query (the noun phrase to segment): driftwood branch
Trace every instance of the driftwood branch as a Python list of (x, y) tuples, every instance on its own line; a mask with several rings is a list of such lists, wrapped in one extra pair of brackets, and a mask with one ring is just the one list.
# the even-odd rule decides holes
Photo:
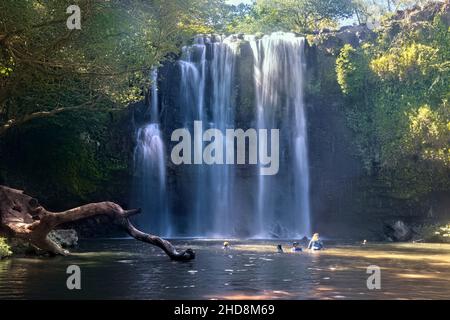
[(139, 230), (130, 222), (129, 218), (134, 215), (140, 213), (140, 209), (125, 210), (120, 206), (111, 202), (92, 203), (76, 208), (61, 212), (51, 212), (42, 207), (37, 200), (23, 193), (23, 191), (9, 188), (4, 186), (0, 186), (0, 235), (12, 238), (17, 238), (28, 242), (37, 248), (54, 255), (67, 255), (70, 253), (48, 237), (50, 231), (63, 224), (95, 216), (103, 215), (111, 217), (115, 223), (119, 225), (131, 236), (136, 239), (161, 248), (171, 259), (181, 261), (187, 261), (195, 258), (195, 253), (190, 249), (182, 252), (178, 252), (171, 243), (157, 236), (147, 234)]

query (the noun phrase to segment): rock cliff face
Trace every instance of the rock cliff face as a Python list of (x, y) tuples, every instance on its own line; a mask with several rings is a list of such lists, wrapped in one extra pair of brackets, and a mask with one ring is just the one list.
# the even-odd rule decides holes
[[(316, 49), (312, 49), (319, 59), (320, 63), (311, 67), (310, 85), (319, 87), (308, 93), (307, 99), (309, 142), (309, 152), (311, 179), (311, 210), (315, 228), (324, 234), (340, 238), (364, 238), (377, 239), (382, 229), (383, 221), (397, 215), (402, 216), (405, 212), (402, 202), (398, 202), (385, 196), (386, 191), (376, 177), (367, 175), (360, 160), (356, 154), (353, 142), (355, 138), (352, 131), (348, 129), (343, 111), (343, 99), (334, 80), (323, 85), (328, 73), (334, 74), (333, 67), (334, 58), (317, 53)], [(422, 212), (415, 212), (420, 217)]]
[[(376, 175), (367, 175), (359, 158), (355, 155), (353, 141), (357, 138), (347, 126), (344, 113), (345, 103), (336, 80), (335, 62), (340, 49), (346, 44), (358, 47), (366, 41), (375, 39), (376, 34), (365, 26), (355, 26), (345, 27), (336, 32), (325, 32), (309, 37), (310, 45), (307, 50), (308, 60), (308, 74), (306, 94), (308, 117), (311, 176), (311, 192), (312, 210), (316, 228), (325, 234), (345, 238), (370, 238), (385, 240), (383, 227), (387, 223), (403, 221), (411, 225), (428, 224), (435, 220), (446, 220), (450, 215), (446, 206), (450, 197), (448, 193), (431, 194), (419, 203), (414, 203), (392, 197), (387, 186), (380, 181)], [(444, 20), (450, 21), (450, 2), (441, 3), (433, 3), (421, 9), (417, 8), (399, 12), (383, 25), (393, 38), (403, 27), (417, 28), (422, 24), (432, 21), (437, 13), (443, 13)]]

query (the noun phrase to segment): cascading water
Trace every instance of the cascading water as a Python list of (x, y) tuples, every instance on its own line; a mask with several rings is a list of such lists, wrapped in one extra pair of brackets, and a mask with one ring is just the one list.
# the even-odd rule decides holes
[(158, 72), (157, 68), (153, 68), (151, 72), (151, 84), (152, 82), (151, 91), (151, 121), (155, 123), (159, 123), (159, 119), (158, 100)]
[[(193, 128), (193, 124), (195, 120), (204, 121), (205, 86), (206, 62), (206, 47), (204, 38), (198, 37), (192, 46), (183, 48), (182, 58), (179, 62), (181, 73), (181, 90), (180, 94), (184, 126), (188, 128)], [(192, 225), (190, 232), (194, 235), (198, 236), (204, 233), (202, 221), (205, 205), (204, 192), (205, 184), (205, 168), (201, 166), (193, 168), (188, 180), (194, 182), (193, 190), (195, 191), (193, 196), (194, 206), (190, 208), (195, 215), (191, 221)], [(194, 160), (202, 157), (198, 150), (194, 150)], [(202, 145), (201, 137), (197, 143)]]
[(287, 207), (284, 212), (277, 212), (276, 208), (278, 204), (274, 196), (273, 189), (282, 187), (275, 182), (272, 177), (260, 176), (258, 186), (257, 214), (255, 218), (255, 224), (258, 236), (265, 237), (269, 234), (270, 221), (276, 222), (281, 221), (281, 225), (289, 226), (287, 234), (291, 236), (310, 235), (309, 175), (307, 145), (307, 138), (306, 117), (304, 108), (303, 85), (304, 65), (304, 38), (298, 37), (293, 34), (280, 32), (265, 36), (261, 39), (257, 40), (252, 36), (246, 38), (250, 43), (254, 57), (254, 71), (256, 95), (256, 115), (258, 128), (280, 128), (284, 143), (290, 156), (286, 159), (286, 165), (290, 168), (293, 178), (293, 185), (290, 197), (291, 206)]
[[(234, 105), (232, 97), (234, 80), (235, 68), (236, 48), (233, 43), (231, 37), (212, 44), (213, 57), (210, 65), (211, 79), (213, 86), (211, 104), (210, 106), (212, 115), (211, 127), (218, 129), (222, 132), (234, 126)], [(211, 212), (214, 212), (213, 230), (212, 234), (225, 236), (230, 234), (234, 227), (232, 222), (236, 220), (233, 216), (233, 177), (234, 173), (231, 167), (226, 165), (216, 165), (210, 168), (210, 173), (209, 177), (213, 192), (212, 205)]]
[(157, 69), (153, 69), (151, 75), (152, 85), (151, 89), (150, 122), (137, 130), (136, 135), (136, 146), (134, 154), (135, 176), (136, 191), (134, 196), (135, 206), (142, 208), (144, 214), (139, 217), (138, 222), (141, 227), (151, 232), (167, 236), (171, 236), (171, 223), (167, 204), (166, 181), (165, 146), (163, 140), (159, 122), (158, 101), (158, 74)]
[[(194, 121), (202, 121), (203, 126), (201, 129), (215, 128), (223, 131), (232, 127), (234, 123), (233, 112), (233, 101), (232, 96), (234, 72), (235, 48), (232, 38), (210, 37), (197, 37), (193, 46), (183, 48), (182, 58), (179, 62), (181, 72), (180, 97), (184, 123), (187, 128), (193, 128)], [(190, 170), (188, 183), (193, 184), (194, 195), (193, 218), (193, 225), (188, 231), (191, 236), (224, 236), (230, 233), (230, 208), (232, 201), (232, 169), (224, 165), (217, 164), (211, 166), (199, 165)], [(196, 162), (203, 157), (203, 148), (194, 151), (194, 158)], [(199, 134), (197, 144), (203, 146), (202, 136)], [(205, 87), (209, 80), (209, 87)]]
[[(303, 99), (304, 53), (304, 39), (289, 33), (275, 33), (259, 39), (253, 36), (208, 37), (200, 36), (195, 39), (194, 44), (183, 48), (181, 58), (165, 79), (160, 79), (166, 92), (161, 91), (165, 112), (177, 112), (160, 125), (169, 132), (182, 126), (191, 132), (193, 147), (193, 165), (171, 166), (170, 182), (166, 188), (166, 170), (164, 144), (159, 124), (156, 86), (152, 90), (151, 123), (138, 130), (135, 158), (137, 168), (141, 170), (140, 189), (143, 209), (149, 212), (151, 230), (164, 235), (198, 237), (220, 237), (239, 236), (259, 238), (280, 237), (296, 237), (310, 234), (309, 178), (306, 117)], [(239, 129), (241, 124), (250, 129), (280, 129), (280, 172), (274, 176), (265, 176), (258, 174), (261, 167), (203, 163), (203, 150), (211, 141), (204, 142), (201, 134), (211, 127), (225, 133), (227, 129)], [(259, 153), (270, 148), (270, 141), (266, 146), (259, 140)], [(166, 189), (171, 201), (171, 207), (168, 211)], [(243, 107), (243, 100), (252, 102)], [(167, 136), (166, 145), (171, 143)], [(226, 154), (226, 144), (222, 154)]]

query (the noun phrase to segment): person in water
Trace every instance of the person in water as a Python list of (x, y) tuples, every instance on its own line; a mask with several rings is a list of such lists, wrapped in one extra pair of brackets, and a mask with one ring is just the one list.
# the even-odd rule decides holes
[(291, 249), (292, 252), (301, 252), (303, 251), (301, 247), (300, 247), (298, 242), (294, 242)]
[(310, 242), (309, 241), (308, 249), (311, 250), (322, 250), (324, 247), (322, 241), (321, 241), (318, 233), (315, 233), (312, 238)]
[(230, 245), (229, 242), (225, 241), (223, 244), (223, 249), (225, 250), (229, 250), (230, 249)]

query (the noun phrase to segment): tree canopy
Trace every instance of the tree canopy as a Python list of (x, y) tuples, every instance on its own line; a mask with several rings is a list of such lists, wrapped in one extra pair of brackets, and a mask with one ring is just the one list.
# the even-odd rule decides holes
[(218, 0), (162, 1), (115, 0), (107, 1), (79, 0), (74, 2), (81, 8), (82, 30), (69, 30), (65, 24), (69, 16), (65, 11), (74, 1), (51, 0), (46, 2), (33, 0), (21, 1), (4, 0), (0, 4), (0, 131), (33, 118), (57, 113), (76, 108), (107, 108), (122, 106), (142, 98), (144, 88), (148, 85), (150, 69), (169, 57), (171, 53), (177, 52), (182, 43), (197, 33), (212, 31), (216, 10), (223, 2)]
[(257, 0), (250, 12), (248, 12), (234, 25), (238, 31), (251, 33), (260, 32), (283, 31), (306, 32), (323, 27), (333, 25), (340, 19), (352, 17), (353, 13), (353, 0)]

